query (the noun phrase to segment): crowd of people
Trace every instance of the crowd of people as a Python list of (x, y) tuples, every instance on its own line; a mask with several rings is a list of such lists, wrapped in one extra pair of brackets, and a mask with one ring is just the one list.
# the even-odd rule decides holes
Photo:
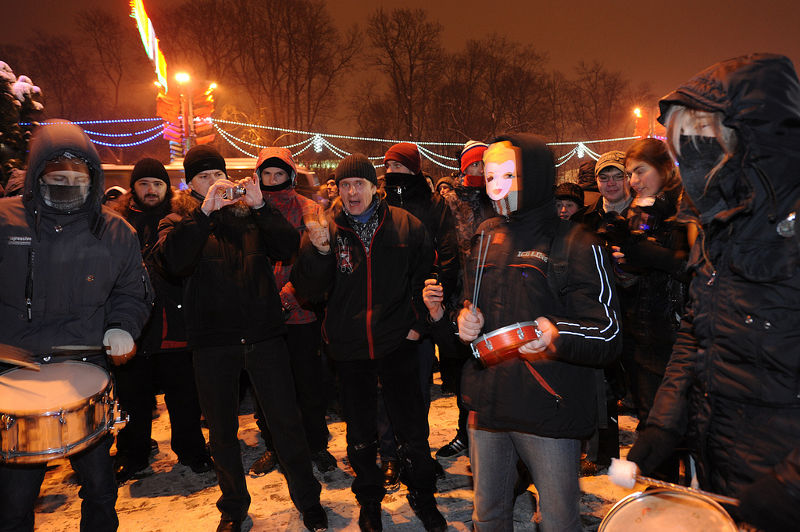
[[(464, 144), (457, 173), (435, 180), (423, 172), (418, 146), (401, 141), (385, 152), (382, 177), (364, 154), (345, 156), (313, 202), (295, 190), (297, 164), (287, 148), (263, 148), (250, 178), (229, 180), (224, 157), (210, 145), (195, 146), (183, 160), (186, 190), (175, 190), (161, 161), (145, 157), (134, 166), (128, 187), (105, 190), (99, 157), (84, 131), (69, 122), (52, 120), (35, 130), (21, 195), (0, 200), (0, 343), (27, 350), (41, 365), (72, 360), (98, 365), (113, 374), (116, 399), (131, 419), (116, 437), (116, 456), (109, 456), (114, 437), (107, 433), (69, 458), (81, 481), (81, 530), (117, 530), (116, 489), (149, 465), (154, 395), (162, 391), (170, 417), (172, 450), (195, 474), (215, 470), (220, 490), (218, 532), (240, 531), (251, 501), (237, 435), (242, 394), (251, 389), (265, 451), (249, 470), (258, 476), (281, 466), (293, 502), (309, 531), (329, 528), (316, 474), (339, 466), (327, 448), (328, 374), (335, 377), (361, 531), (383, 530), (381, 500), (401, 483), (408, 487), (408, 503), (428, 532), (448, 528), (434, 497), (442, 461), (468, 453), (474, 484), (474, 530), (513, 530), (514, 495), (535, 484), (543, 531), (581, 531), (579, 475), (596, 474), (620, 456), (618, 409), (627, 408), (638, 418), (637, 439), (627, 457), (647, 476), (689, 485), (693, 470), (701, 488), (740, 500), (727, 509), (735, 519), (766, 531), (791, 529), (800, 519), (800, 358), (795, 345), (800, 299), (800, 233), (793, 226), (800, 200), (800, 81), (786, 57), (758, 53), (716, 64), (692, 78), (659, 102), (667, 139), (638, 139), (625, 151), (608, 151), (581, 172), (589, 178), (557, 184), (555, 158), (542, 137), (519, 132)], [(0, 531), (33, 531), (36, 499), (47, 465), (0, 462)], [(431, 374), (437, 362), (444, 388), (455, 394), (459, 417), (451, 441), (431, 454), (428, 420)], [(54, 346), (84, 346), (68, 358)]]

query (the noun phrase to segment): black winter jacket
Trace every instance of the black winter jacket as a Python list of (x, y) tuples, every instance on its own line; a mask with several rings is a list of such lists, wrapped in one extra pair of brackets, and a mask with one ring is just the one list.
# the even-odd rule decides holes
[[(100, 345), (107, 328), (120, 328), (137, 338), (151, 311), (152, 294), (147, 273), (143, 266), (135, 231), (122, 218), (99, 204), (105, 186), (99, 158), (87, 136), (74, 124), (41, 125), (31, 146), (24, 195), (0, 200), (0, 342), (42, 354), (51, 352), (54, 345)], [(48, 207), (41, 197), (39, 179), (46, 162), (66, 151), (79, 155), (88, 162), (92, 179), (89, 195), (84, 206), (75, 212), (67, 214)], [(96, 360), (104, 365), (104, 355)]]
[(285, 333), (284, 317), (273, 273), (272, 260), (288, 260), (294, 255), (299, 244), (299, 234), (279, 212), (267, 204), (241, 217), (235, 215), (231, 206), (206, 216), (201, 209), (201, 196), (185, 191), (176, 195), (173, 204), (175, 212), (163, 219), (159, 227), (159, 240), (155, 254), (156, 260), (170, 274), (184, 278), (184, 307), (188, 339), (191, 348), (256, 343)]
[[(621, 342), (618, 303), (606, 253), (591, 235), (577, 224), (559, 220), (552, 205), (554, 170), (552, 156), (543, 143), (528, 135), (501, 137), (521, 149), (522, 207), (507, 219), (499, 217), (484, 221), (479, 230), (484, 232), (484, 245), (491, 238), (477, 304), (485, 319), (483, 332), (488, 333), (517, 322), (532, 321), (541, 316), (547, 317), (561, 333), (555, 342), (556, 357), (530, 364), (516, 357), (484, 369), (477, 360), (468, 361), (463, 370), (462, 399), (475, 414), (475, 423), (482, 428), (527, 432), (546, 437), (582, 438), (591, 434), (597, 424), (597, 370), (615, 360)], [(568, 261), (562, 282), (554, 283), (547, 263), (555, 257), (550, 253), (555, 245), (559, 245)], [(472, 292), (473, 283), (469, 280), (466, 291)], [(474, 255), (480, 241), (475, 238)]]
[(291, 279), (300, 298), (318, 302), (327, 292), (328, 298), (323, 325), (323, 337), (330, 347), (329, 352), (334, 360), (345, 361), (381, 358), (395, 350), (406, 337), (410, 329), (423, 330), (427, 311), (422, 300), (422, 287), (431, 269), (433, 261), (433, 248), (427, 232), (419, 220), (402, 209), (392, 207), (381, 201), (378, 206), (378, 225), (368, 253), (358, 236), (350, 226), (340, 204), (326, 212), (331, 236), (332, 253), (322, 256), (305, 235), (300, 254), (292, 270)]
[(793, 210), (800, 193), (800, 84), (789, 59), (764, 53), (718, 63), (697, 75), (661, 101), (662, 116), (673, 103), (724, 114), (724, 124), (734, 129), (738, 139), (737, 154), (712, 181), (707, 193), (721, 197), (725, 208), (711, 215), (693, 249), (692, 266), (696, 274), (690, 286), (690, 307), (680, 329), (668, 367), (647, 423), (688, 436), (699, 460), (702, 486), (719, 493), (734, 496), (760, 476), (775, 473), (800, 504), (800, 319), (800, 251), (792, 239), (780, 236), (775, 227)]

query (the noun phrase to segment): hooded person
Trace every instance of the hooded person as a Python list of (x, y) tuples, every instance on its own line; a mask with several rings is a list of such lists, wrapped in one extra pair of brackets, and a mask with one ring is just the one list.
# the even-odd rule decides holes
[(800, 192), (800, 82), (790, 59), (774, 54), (753, 54), (716, 63), (695, 75), (661, 100), (659, 121), (666, 125), (669, 148), (679, 164), (685, 199), (691, 199), (691, 208), (682, 211), (699, 222), (702, 228), (690, 256), (690, 269), (694, 273), (689, 290), (690, 303), (645, 427), (627, 457), (646, 474), (660, 465), (684, 436), (698, 464), (698, 478), (702, 489), (740, 499), (739, 508), (729, 508), (734, 516), (768, 532), (794, 529), (800, 519), (800, 404), (797, 389), (800, 361), (796, 353), (800, 294), (800, 253), (791, 232)]
[(200, 145), (189, 150), (184, 160), (185, 177), (190, 190), (176, 194), (174, 212), (166, 217), (159, 226), (159, 241), (154, 254), (158, 264), (171, 275), (183, 278), (184, 311), (201, 407), (209, 426), (210, 449), (222, 494), (217, 504), (221, 514), (218, 531), (232, 532), (240, 530), (250, 504), (237, 433), (238, 392), (241, 372), (246, 371), (272, 433), (274, 444), (283, 466), (290, 495), (307, 528), (317, 530), (327, 529), (327, 517), (319, 499), (320, 485), (314, 476), (309, 452), (299, 415), (289, 353), (285, 342), (286, 324), (273, 269), (274, 262), (291, 260), (297, 251), (299, 233), (279, 211), (265, 200), (261, 181), (256, 174), (236, 182), (227, 179), (225, 160), (212, 146)]
[[(31, 141), (23, 196), (0, 199), (0, 239), (7, 244), (0, 249), (0, 343), (31, 351), (39, 363), (50, 364), (53, 345), (104, 345), (114, 365), (124, 363), (135, 353), (134, 338), (138, 336), (151, 311), (151, 290), (147, 273), (143, 266), (135, 232), (123, 219), (100, 207), (105, 182), (99, 157), (88, 137), (77, 125), (64, 121), (48, 121), (37, 128)], [(69, 457), (81, 483), (81, 529), (108, 531), (117, 530), (118, 520), (115, 510), (117, 487), (109, 451), (114, 438), (104, 433), (81, 452)], [(4, 526), (16, 530), (34, 528), (34, 505), (48, 464), (19, 466), (9, 463), (0, 464), (0, 512)], [(65, 366), (53, 364), (55, 378), (78, 386), (78, 376), (96, 373), (93, 364), (108, 368), (106, 351), (88, 348), (75, 356), (83, 362), (73, 366), (75, 372), (60, 373)]]
[[(328, 472), (336, 468), (336, 460), (327, 450), (329, 435), (326, 422), (326, 396), (319, 391), (324, 388), (322, 360), (320, 356), (321, 332), (317, 314), (321, 310), (319, 306), (298, 300), (295, 289), (289, 280), (295, 256), (287, 260), (274, 262), (273, 270), (283, 309), (286, 315), (287, 344), (302, 422), (312, 460), (320, 472)], [(256, 164), (255, 175), (259, 181), (264, 199), (279, 211), (302, 236), (306, 230), (305, 221), (318, 219), (321, 209), (319, 204), (295, 192), (296, 165), (289, 150), (281, 147), (269, 147), (261, 150)], [(266, 446), (265, 452), (251, 467), (251, 473), (258, 475), (266, 474), (278, 465), (271, 433), (265, 422), (261, 408), (256, 406), (256, 419)]]
[(560, 218), (565, 219), (571, 219), (579, 221), (585, 208), (584, 203), (584, 191), (580, 186), (574, 183), (565, 182), (557, 187), (555, 193), (555, 200), (556, 210)]
[(462, 398), (471, 411), (469, 432), (471, 461), (475, 486), (473, 521), (476, 530), (510, 529), (513, 524), (513, 493), (517, 455), (526, 464), (540, 497), (543, 530), (581, 531), (578, 476), (581, 439), (591, 435), (597, 424), (597, 371), (616, 357), (620, 338), (617, 300), (605, 251), (580, 225), (559, 219), (553, 207), (555, 172), (554, 157), (541, 138), (523, 133), (499, 136), (483, 154), (487, 192), (500, 216), (484, 221), (473, 241), (473, 255), (485, 257), (476, 301), (471, 301), (474, 280), (466, 283), (464, 308), (458, 313), (458, 334), (464, 342), (474, 342), (482, 332), (491, 338), (506, 327), (528, 328), (516, 350), (489, 363), (473, 357), (463, 368)]

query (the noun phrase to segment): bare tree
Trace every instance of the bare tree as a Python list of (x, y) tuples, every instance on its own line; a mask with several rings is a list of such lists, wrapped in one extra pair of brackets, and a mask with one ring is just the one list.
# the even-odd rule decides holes
[(630, 112), (628, 104), (630, 100), (630, 82), (622, 77), (622, 73), (609, 71), (596, 61), (589, 65), (582, 61), (576, 67), (577, 78), (570, 83), (568, 90), (570, 98), (572, 117), (578, 126), (581, 132), (589, 138), (598, 138), (605, 135), (615, 135), (619, 133), (624, 119)]
[(100, 71), (111, 85), (113, 94), (113, 109), (115, 110), (119, 107), (120, 87), (125, 70), (126, 48), (131, 43), (129, 39), (122, 38), (123, 34), (133, 32), (131, 27), (123, 28), (119, 21), (108, 12), (101, 9), (86, 9), (79, 12), (76, 16), (76, 20), (84, 38), (91, 43)]

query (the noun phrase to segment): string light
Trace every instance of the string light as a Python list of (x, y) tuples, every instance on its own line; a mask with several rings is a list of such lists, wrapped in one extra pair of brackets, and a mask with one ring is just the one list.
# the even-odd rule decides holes
[(136, 136), (144, 134), (150, 133), (157, 130), (160, 130), (164, 127), (160, 124), (148, 129), (130, 133), (105, 133), (88, 130), (83, 130), (89, 135), (93, 135), (105, 137), (125, 137)]
[(92, 140), (92, 143), (108, 147), (117, 147), (121, 148), (132, 147), (144, 144), (151, 141), (156, 139), (162, 135), (162, 131), (160, 131), (149, 137), (136, 142), (115, 144), (116, 143), (108, 143), (97, 140)]

